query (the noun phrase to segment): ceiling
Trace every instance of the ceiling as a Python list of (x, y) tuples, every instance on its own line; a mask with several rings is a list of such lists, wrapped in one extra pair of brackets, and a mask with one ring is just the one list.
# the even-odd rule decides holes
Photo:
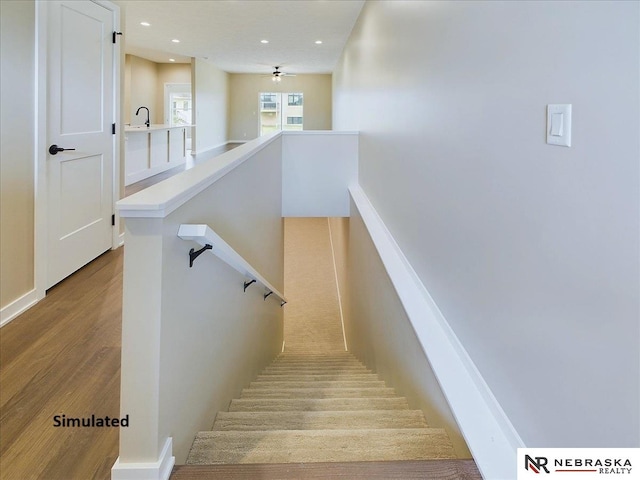
[[(121, 0), (116, 2), (124, 13), (123, 32), (126, 39), (125, 52), (160, 63), (169, 63), (171, 57), (177, 62), (190, 62), (191, 57), (205, 59), (225, 71), (232, 73), (270, 73), (277, 64), (288, 74), (331, 73), (337, 63), (365, 0), (212, 0)], [(151, 26), (142, 26), (140, 22), (148, 22)], [(179, 39), (180, 43), (173, 43), (171, 39)], [(268, 39), (267, 45), (260, 42)], [(316, 44), (319, 39), (323, 44)]]

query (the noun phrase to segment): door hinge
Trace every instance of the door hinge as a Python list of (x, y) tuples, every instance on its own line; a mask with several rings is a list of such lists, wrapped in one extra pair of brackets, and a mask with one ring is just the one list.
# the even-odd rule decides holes
[(111, 221), (112, 226), (115, 226), (115, 214), (112, 214)]
[(118, 35), (122, 35), (122, 32), (118, 32), (114, 31), (113, 32), (112, 40), (113, 44), (116, 44), (116, 39)]
[(113, 123), (112, 126), (112, 134), (115, 135), (116, 133), (116, 123)]

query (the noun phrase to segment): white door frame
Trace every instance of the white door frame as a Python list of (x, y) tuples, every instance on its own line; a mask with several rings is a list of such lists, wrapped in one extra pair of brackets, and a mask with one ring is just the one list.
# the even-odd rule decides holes
[[(48, 6), (46, 1), (36, 1), (36, 40), (35, 99), (34, 178), (35, 189), (34, 262), (34, 278), (37, 301), (46, 296), (47, 275), (48, 235), (47, 219), (48, 215), (47, 196), (47, 116), (48, 112), (47, 91), (47, 64)], [(120, 197), (120, 148), (122, 123), (121, 119), (120, 96), (121, 36), (114, 47), (113, 64), (114, 91), (113, 106), (113, 123), (116, 123), (116, 133), (113, 137), (113, 205), (112, 210), (115, 214), (115, 203)], [(113, 13), (114, 31), (120, 31), (120, 7), (107, 0), (87, 0), (104, 7)], [(112, 249), (117, 249), (121, 242), (119, 232), (119, 219), (116, 214), (116, 225), (112, 227)]]

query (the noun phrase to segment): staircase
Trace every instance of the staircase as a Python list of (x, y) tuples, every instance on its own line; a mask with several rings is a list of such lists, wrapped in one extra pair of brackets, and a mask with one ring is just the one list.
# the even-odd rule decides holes
[(448, 459), (456, 459), (452, 444), (443, 428), (429, 428), (421, 411), (409, 409), (406, 398), (398, 396), (349, 352), (325, 354), (282, 353), (248, 388), (243, 390), (239, 399), (232, 400), (228, 412), (219, 412), (211, 431), (198, 432), (186, 462), (191, 465), (339, 462)]

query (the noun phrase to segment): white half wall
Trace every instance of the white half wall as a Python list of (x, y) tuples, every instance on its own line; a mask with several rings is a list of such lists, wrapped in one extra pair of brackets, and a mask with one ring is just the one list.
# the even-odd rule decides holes
[[(243, 291), (244, 277), (213, 254), (204, 253), (189, 267), (189, 250), (200, 245), (176, 237), (182, 223), (202, 223), (210, 225), (216, 232), (278, 289), (283, 289), (283, 221), (281, 217), (281, 140), (276, 136), (261, 139), (233, 150), (120, 201), (118, 206), (126, 227), (124, 275), (121, 411), (130, 417), (130, 427), (120, 429), (120, 455), (113, 471), (114, 479), (136, 478), (137, 472), (158, 472), (172, 454), (177, 464), (184, 462), (196, 432), (211, 429), (217, 411), (227, 409), (229, 402), (280, 352), (283, 336), (283, 312), (277, 300), (263, 299), (263, 291), (256, 287)], [(168, 438), (172, 440), (172, 451), (165, 452)]]
[[(334, 129), (360, 131), (359, 181), (372, 203), (528, 447), (639, 447), (640, 443), (640, 93), (640, 3), (624, 1), (541, 2), (537, 1), (473, 1), (367, 1), (334, 73)], [(546, 145), (546, 105), (556, 103), (573, 104), (572, 147)]]
[(299, 132), (282, 132), (282, 217), (349, 217), (349, 201), (348, 186), (357, 184), (358, 160), (358, 132), (312, 131), (301, 131)]

